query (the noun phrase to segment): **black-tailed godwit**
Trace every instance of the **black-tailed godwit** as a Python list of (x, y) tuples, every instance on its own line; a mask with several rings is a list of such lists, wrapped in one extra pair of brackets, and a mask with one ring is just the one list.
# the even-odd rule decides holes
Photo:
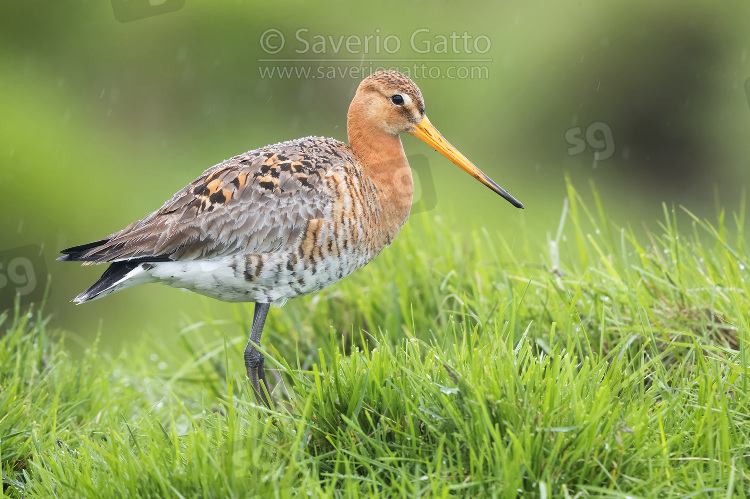
[(80, 304), (137, 284), (159, 282), (229, 302), (255, 302), (250, 339), (244, 352), (247, 374), (259, 400), (268, 405), (270, 391), (264, 369), (264, 355), (257, 349), (270, 304), (282, 306), (287, 300), (322, 290), (367, 264), (392, 242), (409, 217), (413, 191), (412, 175), (399, 135), (407, 132), (419, 138), (518, 208), (524, 206), (487, 176), (444, 139), (426, 117), (421, 91), (409, 78), (397, 71), (377, 72), (362, 81), (350, 105), (347, 119), (349, 145), (331, 138), (311, 137), (280, 143), (241, 154), (212, 167), (172, 197), (159, 210), (98, 241), (66, 249), (58, 260), (111, 264), (96, 283), (73, 300)]

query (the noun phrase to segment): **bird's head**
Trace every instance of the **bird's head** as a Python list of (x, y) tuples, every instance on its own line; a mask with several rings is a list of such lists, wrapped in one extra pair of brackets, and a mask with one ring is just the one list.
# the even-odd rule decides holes
[(422, 140), (455, 164), (518, 208), (523, 208), (522, 204), (485, 174), (448, 142), (432, 124), (426, 116), (424, 102), (421, 91), (414, 82), (402, 73), (395, 71), (381, 71), (372, 74), (361, 82), (349, 109), (348, 124), (351, 144), (353, 134), (375, 137), (380, 134), (398, 135), (404, 133), (408, 133)]

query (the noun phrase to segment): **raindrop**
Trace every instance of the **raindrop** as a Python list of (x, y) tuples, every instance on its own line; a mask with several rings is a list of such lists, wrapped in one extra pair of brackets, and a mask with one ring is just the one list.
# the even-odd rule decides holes
[(458, 388), (452, 388), (441, 386), (440, 389), (441, 392), (447, 395), (458, 394), (459, 392)]

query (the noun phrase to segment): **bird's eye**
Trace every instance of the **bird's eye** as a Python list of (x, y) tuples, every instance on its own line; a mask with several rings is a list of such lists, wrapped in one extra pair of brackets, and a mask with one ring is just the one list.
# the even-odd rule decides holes
[(391, 101), (396, 105), (403, 105), (404, 101), (403, 96), (399, 94), (396, 94), (391, 97)]

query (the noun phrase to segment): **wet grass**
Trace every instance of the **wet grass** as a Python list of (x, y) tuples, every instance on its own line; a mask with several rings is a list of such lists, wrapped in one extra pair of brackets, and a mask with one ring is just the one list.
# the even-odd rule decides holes
[[(49, 328), (42, 312), (7, 311), (2, 317), (0, 344), (0, 451), (4, 494), (13, 497), (228, 497), (383, 496), (592, 497), (747, 496), (750, 486), (750, 421), (748, 381), (749, 256), (743, 232), (745, 205), (734, 216), (721, 212), (709, 223), (680, 208), (665, 208), (662, 219), (637, 230), (613, 225), (595, 192), (588, 206), (571, 186), (559, 223), (544, 240), (523, 233), (511, 238), (476, 230), (469, 238), (428, 217), (413, 222), (377, 260), (342, 283), (318, 295), (288, 303), (281, 312), (272, 310), (262, 341), (276, 382), (274, 412), (254, 404), (241, 361), (246, 337), (224, 335), (221, 321), (206, 317), (183, 329), (174, 327), (183, 347), (175, 350), (150, 339), (114, 358), (92, 345), (81, 359), (71, 359), (64, 346), (64, 333)], [(235, 323), (247, 330), (250, 306), (238, 306)]]

